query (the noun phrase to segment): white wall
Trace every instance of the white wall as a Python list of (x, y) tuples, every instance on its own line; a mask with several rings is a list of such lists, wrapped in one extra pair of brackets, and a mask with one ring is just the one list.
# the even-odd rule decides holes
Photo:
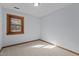
[(2, 47), (2, 9), (0, 7), (0, 50)]
[[(24, 14), (20, 12), (16, 12), (16, 11), (4, 8), (3, 9), (3, 18), (2, 22), (3, 20), (2, 24), (3, 22), (2, 28), (3, 26), (2, 30), (3, 28), (3, 46), (6, 46), (19, 43), (26, 42), (32, 40), (39, 39), (40, 37), (40, 20), (39, 19), (28, 14)], [(8, 14), (6, 13), (20, 16), (24, 16), (24, 34), (14, 35), (6, 35), (6, 14)]]
[(49, 15), (42, 18), (41, 22), (42, 26), (41, 28), (42, 30), (42, 39), (47, 41), (61, 46), (65, 48), (69, 49), (78, 53), (79, 53), (79, 4), (73, 4), (69, 6), (61, 9), (57, 10)]

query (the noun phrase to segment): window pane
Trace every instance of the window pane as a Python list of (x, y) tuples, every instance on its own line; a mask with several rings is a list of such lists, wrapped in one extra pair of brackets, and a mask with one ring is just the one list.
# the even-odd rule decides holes
[(11, 24), (21, 25), (21, 21), (22, 20), (18, 19), (11, 18)]
[(11, 32), (20, 32), (21, 30), (21, 26), (15, 25), (12, 24), (11, 27)]
[(22, 20), (18, 19), (11, 18), (11, 32), (20, 32), (21, 30), (21, 21)]

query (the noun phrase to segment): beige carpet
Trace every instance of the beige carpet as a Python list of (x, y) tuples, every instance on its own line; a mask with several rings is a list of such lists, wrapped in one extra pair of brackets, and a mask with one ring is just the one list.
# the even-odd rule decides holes
[(62, 49), (53, 45), (51, 45), (45, 42), (39, 40), (37, 41), (36, 41), (28, 43), (15, 46), (4, 48), (0, 53), (1, 56), (76, 56), (78, 55), (74, 54), (73, 53)]

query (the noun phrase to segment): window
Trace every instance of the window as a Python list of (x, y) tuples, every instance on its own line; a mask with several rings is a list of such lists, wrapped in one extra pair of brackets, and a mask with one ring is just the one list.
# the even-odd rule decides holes
[(24, 17), (20, 16), (13, 15), (9, 14), (7, 14), (7, 35), (16, 34), (23, 34), (24, 32)]

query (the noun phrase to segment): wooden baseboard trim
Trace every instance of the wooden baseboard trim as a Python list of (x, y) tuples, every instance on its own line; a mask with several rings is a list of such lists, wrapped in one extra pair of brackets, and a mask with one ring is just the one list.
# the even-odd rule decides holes
[(2, 47), (1, 51), (4, 47), (5, 48), (10, 47), (23, 44), (32, 42), (40, 40), (41, 39), (35, 39), (37, 40), (33, 40), (25, 42), (15, 44), (7, 46)]
[(37, 40), (33, 40), (25, 42), (15, 44), (7, 46), (2, 47), (0, 51), (0, 52), (5, 48), (14, 46), (23, 44), (32, 42), (40, 40), (41, 39), (35, 39)]
[(58, 47), (70, 52), (71, 52), (79, 56), (79, 53), (73, 51), (60, 46), (56, 46)]
[[(79, 56), (79, 53), (72, 51), (63, 47), (59, 46), (56, 47), (58, 47), (65, 50), (75, 54)], [(38, 39), (49, 44), (54, 45), (54, 44), (41, 39)]]
[(0, 51), (0, 53), (3, 49), (3, 46)]
[[(32, 42), (40, 40), (41, 41), (45, 42), (49, 44), (54, 45), (54, 44), (41, 39), (36, 39), (38, 40), (27, 41), (29, 42), (24, 42), (16, 44), (3, 47), (2, 48), (0, 51), (0, 52), (5, 48), (14, 46), (23, 44)], [(63, 47), (59, 46), (56, 47), (58, 47), (70, 52), (75, 54), (79, 56), (79, 53), (72, 51)]]
[(23, 44), (32, 42), (40, 40), (41, 39), (35, 39), (37, 40), (33, 40), (25, 42), (15, 44), (7, 46), (2, 47), (0, 51), (0, 52), (5, 48), (11, 47), (14, 46)]

